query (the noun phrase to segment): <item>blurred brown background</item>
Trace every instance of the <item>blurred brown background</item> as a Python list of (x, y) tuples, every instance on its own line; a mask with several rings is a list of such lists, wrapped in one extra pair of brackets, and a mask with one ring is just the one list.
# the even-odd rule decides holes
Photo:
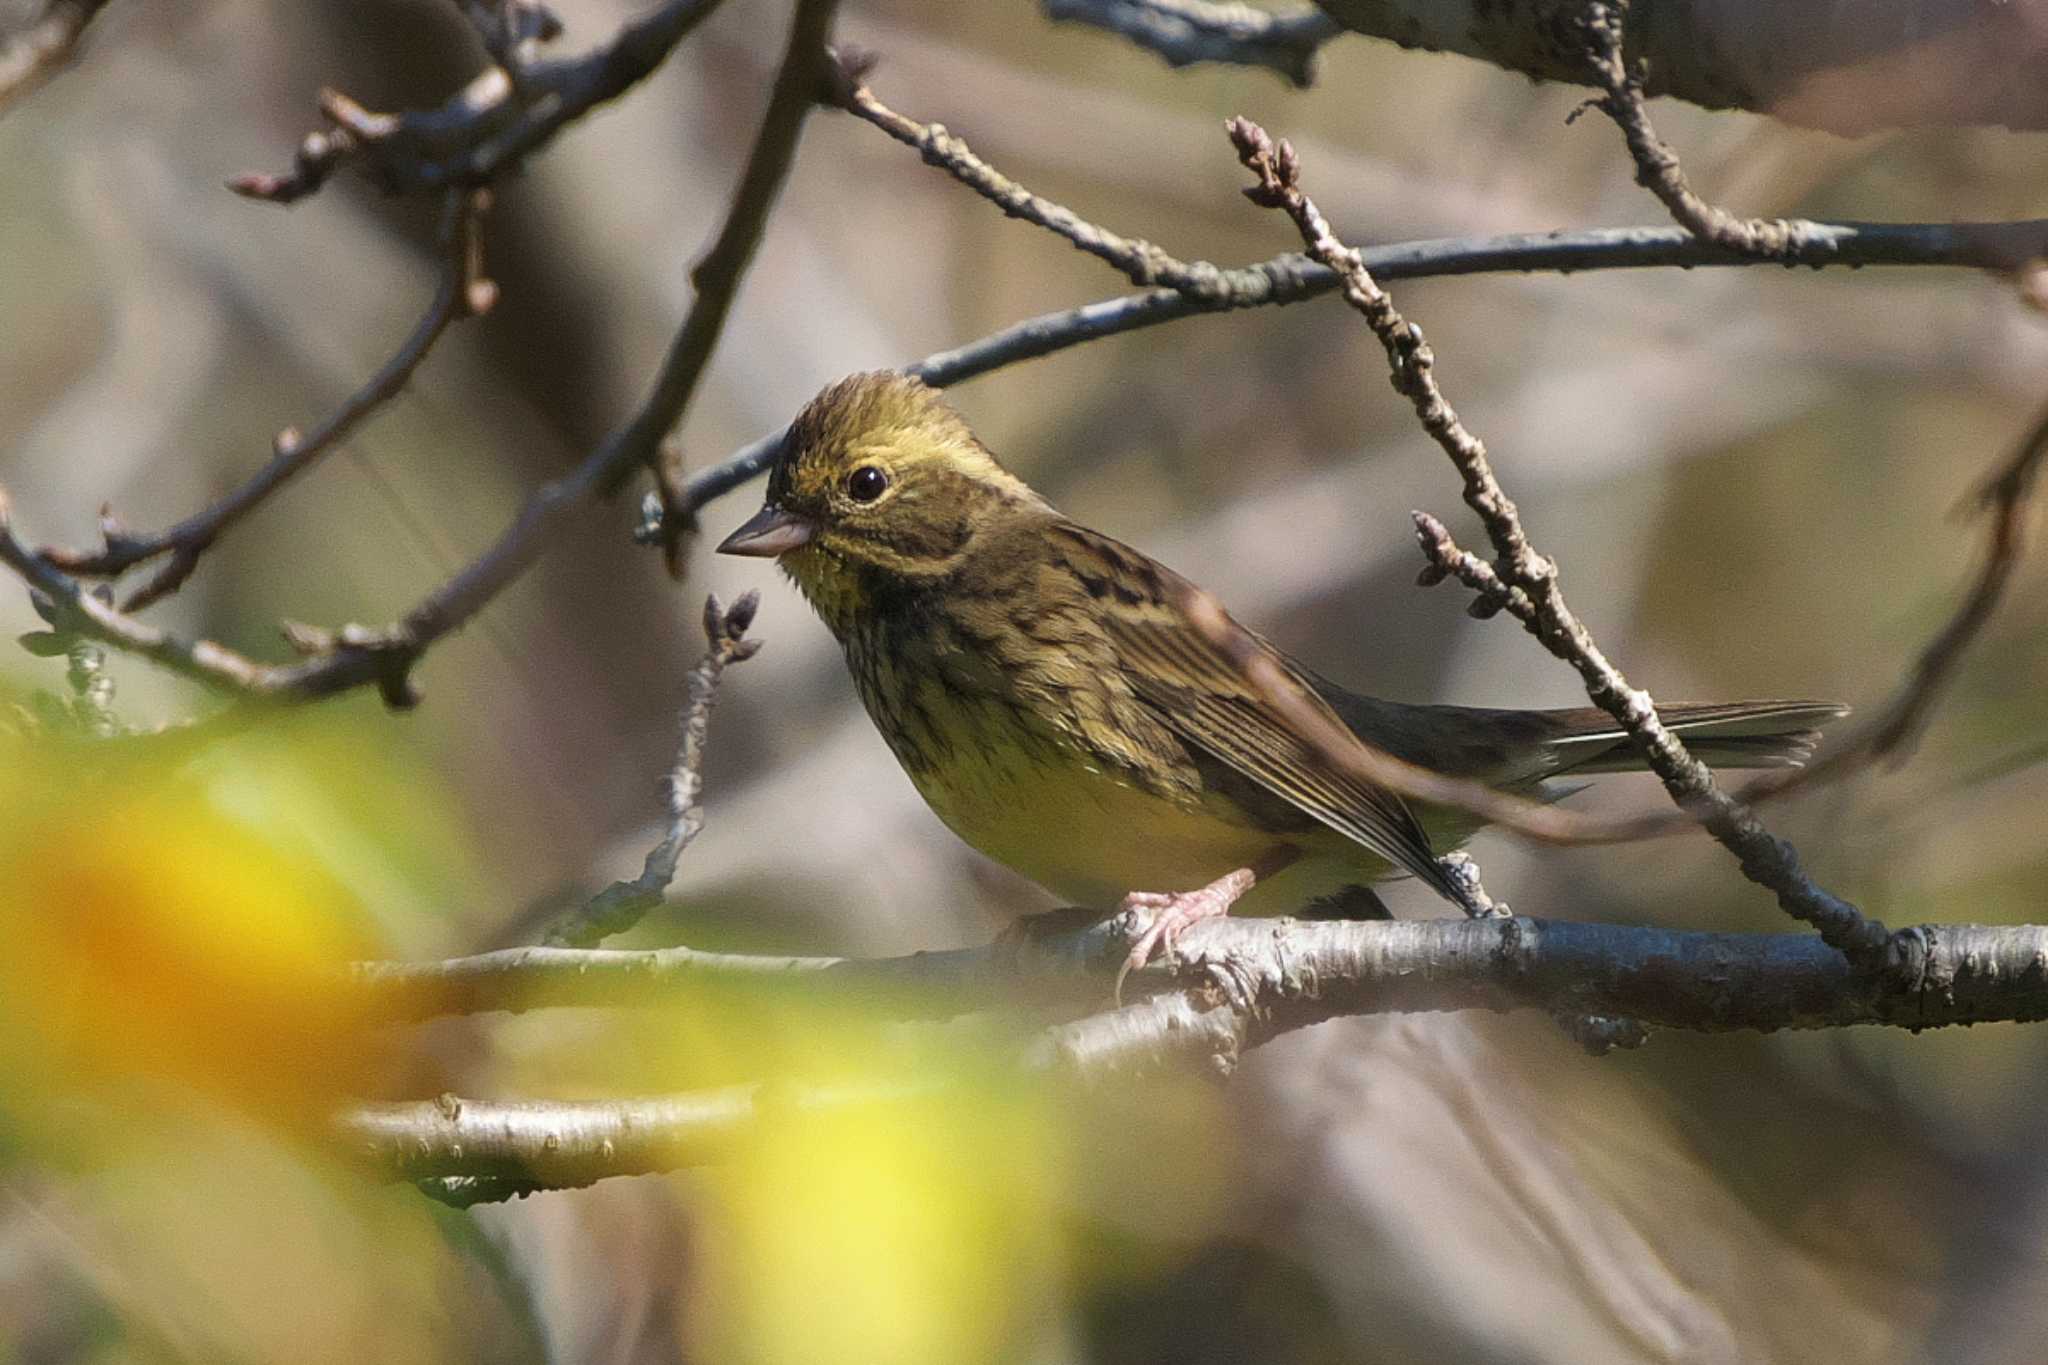
[[(1257, 1053), (1230, 1086), (1082, 1122), (1060, 1265), (1003, 1340), (1024, 1361), (2036, 1360), (2048, 1322), (2048, 1092), (2039, 1030), (1658, 1038), (1641, 1053), (1585, 1060), (1539, 1018), (1421, 1017), (1328, 1024)], [(2007, 281), (1959, 271), (1755, 269), (1455, 279), (1395, 287), (1438, 351), (1441, 377), (1609, 652), (1663, 699), (1818, 695), (1875, 704), (1954, 601), (1978, 542), (1951, 510), (2048, 397), (2048, 332)], [(28, 536), (84, 544), (100, 503), (149, 528), (201, 506), (264, 458), (272, 432), (330, 409), (397, 345), (431, 288), (431, 213), (345, 177), (290, 211), (235, 199), (223, 178), (285, 165), (326, 83), (377, 109), (437, 102), (475, 70), (479, 54), (452, 6), (395, 0), (293, 7), (179, 0), (110, 6), (74, 69), (0, 120), (0, 475)], [(669, 907), (633, 941), (886, 954), (981, 941), (1045, 895), (962, 847), (925, 810), (856, 706), (831, 639), (766, 566), (696, 554), (680, 588), (628, 540), (630, 498), (596, 516), (419, 671), (425, 706), (393, 717), (365, 697), (334, 703), (360, 740), (440, 790), (457, 829), (416, 914), (390, 915), (391, 952), (420, 957), (530, 939), (565, 898), (635, 869), (651, 833), (703, 592), (762, 588), (764, 655), (730, 678), (713, 728), (708, 823)], [(220, 547), (159, 618), (275, 657), (278, 620), (383, 622), (482, 546), (536, 483), (565, 468), (632, 407), (689, 300), (687, 270), (714, 230), (765, 97), (786, 9), (730, 4), (631, 96), (573, 128), (499, 192), (487, 244), (501, 305), (450, 335), (398, 402)], [(1458, 510), (1456, 480), (1386, 384), (1377, 348), (1352, 314), (1327, 301), (1177, 323), (998, 372), (952, 395), (994, 449), (1072, 515), (1156, 552), (1315, 666), (1368, 692), (1489, 704), (1572, 704), (1575, 680), (1510, 624), (1467, 621), (1456, 590), (1418, 591), (1408, 509)], [(718, 1359), (700, 1324), (718, 1280), (701, 1176), (636, 1180), (464, 1214), (423, 1214), (405, 1189), (329, 1219), (321, 1189), (272, 1172), (238, 1214), (148, 1201), (173, 1172), (121, 1194), (18, 1171), (0, 1208), (0, 1351), (16, 1359)], [(881, 53), (876, 92), (1086, 216), (1184, 255), (1237, 264), (1293, 247), (1284, 222), (1245, 204), (1220, 121), (1244, 112), (1298, 144), (1310, 189), (1354, 243), (1659, 221), (1604, 121), (1563, 122), (1582, 94), (1353, 38), (1329, 45), (1312, 91), (1249, 70), (1167, 70), (1114, 36), (1047, 24), (1032, 6), (854, 2), (839, 34)], [(853, 119), (818, 114), (681, 441), (697, 468), (780, 423), (828, 379), (959, 344), (1021, 317), (1124, 291), (1101, 265), (998, 213)], [(2043, 872), (2043, 571), (2029, 565), (1912, 762), (1773, 813), (1824, 882), (1892, 923), (2037, 919)], [(1746, 116), (1657, 109), (1701, 191), (1741, 211), (1872, 220), (2043, 215), (2040, 139), (1987, 130), (1841, 140)], [(1789, 926), (1706, 840), (1563, 853), (1481, 839), (1489, 885), (1525, 913), (1727, 929)], [(546, 1093), (616, 1036), (588, 1018), (540, 1015), (442, 1029), (436, 1082), (475, 1093)], [(122, 712), (141, 722), (188, 716), (203, 699), (159, 672), (117, 664)], [(1149, 1185), (1141, 1148), (1193, 1135), (1202, 1172)], [(629, 10), (584, 0), (561, 6), (574, 48), (608, 36)], [(715, 536), (753, 510), (751, 487), (706, 509)], [(1599, 807), (1661, 800), (1633, 779), (1581, 799)], [(0, 591), (0, 626), (36, 624), (19, 589)], [(385, 1225), (441, 1250), (388, 1260)], [(54, 667), (17, 654), (7, 674), (48, 686)], [(1397, 887), (1400, 913), (1441, 910)]]

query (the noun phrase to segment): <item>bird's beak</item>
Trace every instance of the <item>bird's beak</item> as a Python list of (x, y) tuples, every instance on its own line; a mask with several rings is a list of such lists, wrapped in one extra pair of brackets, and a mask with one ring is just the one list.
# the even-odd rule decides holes
[(724, 540), (717, 548), (718, 553), (755, 557), (776, 557), (802, 547), (813, 539), (818, 529), (814, 522), (784, 510), (771, 503), (764, 506), (750, 519)]

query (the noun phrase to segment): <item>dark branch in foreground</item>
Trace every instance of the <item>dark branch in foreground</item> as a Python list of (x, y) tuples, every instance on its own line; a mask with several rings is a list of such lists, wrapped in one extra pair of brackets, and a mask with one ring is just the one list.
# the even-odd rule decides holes
[(1695, 816), (1739, 860), (1744, 875), (1773, 893), (1786, 913), (1812, 924), (1830, 945), (1866, 966), (1887, 950), (1889, 931), (1807, 877), (1792, 845), (1769, 832), (1750, 809), (1720, 788), (1711, 771), (1663, 724), (1648, 693), (1633, 687), (1598, 647), (1561, 594), (1556, 564), (1534, 549), (1479, 440), (1465, 429), (1434, 380), (1434, 357), (1419, 329), (1402, 317), (1353, 251), (1336, 238), (1322, 214), (1300, 188), (1298, 157), (1285, 141), (1276, 145), (1258, 125), (1238, 118), (1229, 127), (1242, 161), (1259, 182), (1245, 192), (1256, 203), (1284, 211), (1292, 218), (1313, 256), (1345, 277), (1344, 295), (1383, 344), (1397, 390), (1409, 398), (1425, 431), (1439, 444), (1463, 478), (1465, 500), (1484, 525), (1497, 556), (1490, 565), (1460, 550), (1436, 520), (1416, 514), (1432, 581), (1455, 575), (1493, 611), (1505, 610), (1522, 622), (1545, 647), (1580, 673), (1590, 699), (1624, 728), (1678, 806)]
[(569, 124), (620, 95), (658, 68), (684, 37), (715, 10), (721, 0), (669, 0), (653, 12), (624, 26), (609, 42), (578, 58), (543, 60), (534, 55), (535, 44), (559, 34), (559, 23), (530, 6), (508, 6), (509, 18), (481, 2), (466, 5), (496, 63), (438, 108), (395, 114), (371, 112), (336, 90), (323, 91), (318, 104), (328, 127), (308, 134), (295, 155), (293, 168), (284, 174), (248, 173), (229, 181), (229, 188), (247, 197), (288, 204), (316, 191), (344, 164), (358, 163), (390, 193), (418, 193), (485, 184), (514, 169)]
[(749, 590), (727, 611), (715, 595), (707, 597), (702, 619), (709, 649), (686, 679), (686, 701), (679, 749), (668, 780), (669, 823), (662, 839), (647, 855), (639, 878), (613, 883), (546, 935), (550, 946), (590, 947), (629, 929), (660, 902), (676, 875), (681, 856), (705, 822), (700, 803), (703, 762), (711, 712), (725, 668), (754, 656), (762, 641), (745, 637), (759, 605), (759, 594)]
[[(995, 1064), (1087, 1083), (1168, 1066), (1230, 1071), (1244, 1051), (1287, 1032), (1337, 1017), (1395, 1011), (1518, 1010), (1628, 1017), (1660, 1028), (1713, 1032), (1878, 1024), (1909, 1028), (2048, 1019), (2048, 926), (1923, 925), (1894, 934), (1882, 961), (1863, 971), (1813, 936), (1716, 934), (1528, 919), (1297, 922), (1224, 919), (1194, 925), (1172, 951), (1131, 976), (1159, 994), (1041, 1032)], [(806, 1001), (857, 1000), (891, 1017), (937, 1018), (1010, 1002), (1102, 1001), (1128, 942), (1113, 921), (1035, 942), (890, 959), (753, 958), (671, 949), (637, 952), (522, 949), (436, 964), (365, 964), (358, 976), (386, 1017), (412, 1019), (449, 1011), (696, 1001), (723, 991), (787, 990)], [(940, 1084), (926, 1074), (854, 1088), (752, 1087), (656, 1099), (508, 1104), (460, 1100), (360, 1106), (338, 1120), (345, 1141), (393, 1179), (447, 1181), (429, 1191), (462, 1203), (717, 1160), (763, 1121), (796, 1122), (821, 1106), (911, 1101)]]

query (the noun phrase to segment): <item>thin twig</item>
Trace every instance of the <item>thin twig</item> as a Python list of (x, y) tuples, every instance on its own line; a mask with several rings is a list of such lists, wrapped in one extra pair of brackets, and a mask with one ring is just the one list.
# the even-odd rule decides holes
[(1592, 103), (1620, 128), (1636, 170), (1636, 180), (1664, 204), (1674, 220), (1703, 241), (1761, 258), (1788, 262), (1808, 254), (1827, 239), (1820, 225), (1807, 220), (1740, 218), (1705, 200), (1690, 188), (1675, 151), (1656, 134), (1648, 115), (1645, 97), (1645, 71), (1642, 63), (1630, 64), (1625, 55), (1625, 31), (1629, 0), (1582, 0), (1584, 7), (1577, 19), (1592, 83), (1604, 93)]
[(360, 423), (400, 393), (452, 323), (486, 313), (496, 300), (496, 286), (484, 273), (480, 220), (490, 203), (489, 190), (449, 191), (440, 232), (442, 255), (438, 282), (427, 308), (406, 339), (373, 376), (309, 431), (288, 426), (274, 438), (272, 459), (236, 489), (207, 508), (158, 533), (141, 535), (123, 529), (108, 513), (101, 514), (103, 547), (95, 552), (48, 547), (40, 552), (54, 566), (81, 577), (115, 577), (149, 560), (168, 555), (168, 563), (123, 602), (123, 611), (137, 612), (169, 595), (185, 582), (201, 557), (224, 533), (351, 434)]
[(1414, 404), (1419, 421), (1464, 477), (1465, 500), (1486, 527), (1497, 557), (1484, 576), (1471, 571), (1477, 560), (1460, 552), (1446, 535), (1430, 565), (1440, 575), (1456, 575), (1492, 603), (1518, 617), (1549, 650), (1580, 673), (1590, 699), (1617, 720), (1679, 806), (1692, 814), (1738, 858), (1745, 876), (1771, 891), (1788, 913), (1815, 926), (1824, 940), (1863, 966), (1882, 959), (1890, 937), (1884, 927), (1806, 877), (1793, 847), (1764, 828), (1753, 812), (1718, 787), (1713, 775), (1662, 722), (1648, 693), (1633, 688), (1597, 646), (1562, 596), (1555, 564), (1532, 548), (1514, 505), (1493, 474), (1484, 446), (1463, 425), (1445, 400), (1433, 376), (1434, 357), (1420, 331), (1402, 317), (1353, 251), (1336, 238), (1318, 209), (1299, 188), (1299, 158), (1284, 140), (1276, 146), (1259, 126), (1238, 118), (1229, 127), (1241, 160), (1259, 182), (1245, 192), (1254, 202), (1289, 213), (1313, 256), (1344, 276), (1346, 301), (1362, 314), (1385, 348), (1395, 387)]
[(703, 616), (708, 651), (686, 677), (686, 700), (677, 755), (667, 780), (669, 820), (663, 837), (646, 856), (641, 874), (633, 880), (614, 882), (548, 933), (544, 942), (555, 947), (588, 948), (629, 929), (660, 902), (674, 880), (682, 853), (699, 833), (705, 820), (701, 808), (702, 772), (710, 716), (726, 666), (754, 657), (762, 641), (745, 638), (759, 605), (759, 593), (748, 590), (727, 611), (715, 595), (707, 596)]
[(344, 164), (358, 163), (390, 193), (428, 193), (452, 187), (481, 186), (514, 169), (569, 124), (620, 95), (658, 68), (684, 37), (715, 10), (721, 0), (669, 0), (652, 13), (625, 25), (609, 42), (579, 57), (546, 61), (530, 56), (533, 44), (560, 31), (529, 18), (515, 20), (504, 44), (486, 43), (497, 60), (515, 63), (490, 67), (438, 108), (397, 114), (373, 113), (338, 91), (322, 91), (318, 105), (329, 127), (309, 133), (297, 150), (292, 169), (282, 174), (246, 173), (228, 181), (229, 188), (246, 197), (288, 204), (316, 191)]
[(1043, 10), (1052, 20), (1077, 22), (1114, 32), (1149, 50), (1175, 68), (1207, 62), (1268, 67), (1299, 88), (1313, 83), (1315, 55), (1323, 44), (1344, 31), (1336, 21), (1312, 6), (1276, 13), (1240, 3), (1214, 3), (1210, 0), (1044, 0)]
[(831, 99), (838, 107), (874, 125), (1013, 217), (1050, 230), (1082, 251), (1101, 259), (1141, 287), (1162, 286), (1203, 301), (1213, 308), (1243, 307), (1267, 301), (1279, 281), (1264, 278), (1261, 266), (1234, 273), (1206, 261), (1185, 262), (1146, 240), (1123, 237), (1032, 191), (990, 166), (940, 123), (920, 123), (888, 107), (875, 97), (862, 80), (875, 59), (867, 53), (835, 54)]

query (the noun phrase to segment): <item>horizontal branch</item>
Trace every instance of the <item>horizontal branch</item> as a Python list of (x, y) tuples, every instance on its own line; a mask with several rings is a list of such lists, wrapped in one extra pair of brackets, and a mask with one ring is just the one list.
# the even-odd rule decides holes
[[(1099, 1083), (1171, 1065), (1228, 1074), (1244, 1051), (1287, 1032), (1340, 1016), (1395, 1011), (1542, 1009), (1556, 1017), (1630, 1018), (1665, 1028), (1712, 1032), (1882, 1024), (1911, 1028), (2048, 1018), (2048, 926), (1924, 925), (1895, 934), (1881, 969), (1861, 971), (1811, 935), (1686, 933), (1647, 927), (1522, 919), (1303, 922), (1224, 919), (1193, 925), (1173, 949), (1131, 976), (1161, 989), (1140, 1001), (1043, 1030), (998, 1065), (1059, 1080)], [(418, 1018), (446, 1009), (529, 1008), (544, 1004), (618, 1005), (672, 998), (698, 1002), (719, 989), (789, 989), (811, 1002), (845, 990), (906, 1018), (972, 1011), (1034, 992), (1072, 1002), (1085, 987), (1101, 1002), (1125, 948), (1116, 921), (1024, 942), (1012, 939), (986, 948), (879, 960), (749, 957), (672, 949), (637, 952), (529, 948), (436, 964), (364, 964), (357, 972), (388, 1017)], [(388, 1178), (421, 1181), (432, 1196), (461, 1205), (719, 1160), (765, 1121), (797, 1121), (818, 1110), (914, 1100), (946, 1084), (944, 1070), (833, 1088), (780, 1083), (673, 1096), (584, 1102), (482, 1102), (460, 1099), (359, 1106), (336, 1119), (340, 1137)]]
[[(1998, 125), (2019, 129), (2048, 128), (2048, 65), (2030, 6), (1970, 0), (1659, 0), (1641, 5), (1630, 23), (1629, 55), (1647, 66), (1647, 95), (1676, 97), (1710, 108), (1739, 108), (1850, 136), (1892, 127)], [(1540, 0), (1522, 5), (1484, 0), (1316, 0), (1322, 10), (1348, 30), (1415, 49), (1459, 53), (1529, 77), (1583, 84), (1590, 79), (1571, 27), (1585, 12), (1588, 0)]]
[[(1867, 1024), (1914, 1028), (2048, 1018), (2048, 926), (1922, 925), (1894, 933), (1877, 968), (1859, 971), (1817, 938), (1804, 934), (1723, 934), (1521, 917), (1477, 920), (1325, 921), (1222, 919), (1192, 926), (1174, 949), (1130, 975), (1128, 990), (1224, 987), (1249, 1004), (1254, 1039), (1341, 1015), (1399, 1012), (1532, 1009), (1630, 1017), (1656, 1027), (1698, 1032), (1827, 1028)], [(681, 947), (633, 951), (526, 947), (433, 963), (363, 963), (353, 970), (377, 1017), (403, 1022), (456, 1013), (674, 1003), (721, 993), (779, 991), (868, 1004), (894, 1018), (942, 1018), (1003, 1003), (1054, 1004), (1104, 1000), (1128, 944), (1117, 919), (973, 948), (877, 959), (720, 954)]]
[(1313, 81), (1315, 56), (1322, 44), (1343, 31), (1336, 21), (1313, 7), (1304, 6), (1285, 12), (1273, 12), (1242, 3), (1216, 3), (1212, 0), (1044, 0), (1043, 9), (1049, 19), (1085, 24), (1115, 32), (1148, 49), (1176, 68), (1204, 62), (1267, 67), (1297, 86), (1309, 86)]
[[(2048, 253), (2048, 219), (1971, 223), (1820, 223), (1798, 259), (1769, 261), (1702, 241), (1681, 227), (1665, 225), (1408, 241), (1360, 249), (1366, 267), (1381, 280), (1401, 280), (1499, 273), (1568, 273), (1615, 269), (1751, 267), (1777, 263), (1810, 267), (1916, 266), (2011, 270)], [(1159, 287), (1028, 318), (960, 347), (938, 352), (902, 367), (934, 387), (945, 387), (1082, 344), (1191, 317), (1258, 306), (1282, 306), (1321, 297), (1338, 289), (1337, 275), (1299, 253), (1285, 253), (1250, 267), (1218, 269), (1218, 288), (1206, 295)], [(679, 506), (690, 513), (764, 473), (775, 457), (780, 432), (759, 438), (725, 459), (689, 476)]]

